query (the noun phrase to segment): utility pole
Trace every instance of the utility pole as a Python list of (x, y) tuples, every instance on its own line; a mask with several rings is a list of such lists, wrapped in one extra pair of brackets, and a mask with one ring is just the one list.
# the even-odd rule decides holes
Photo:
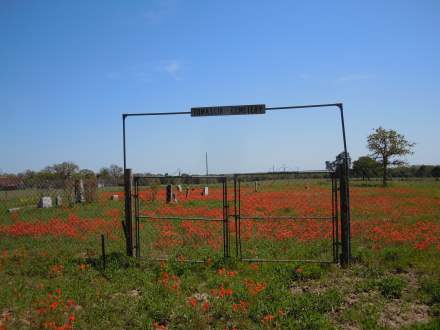
[(206, 172), (207, 177), (209, 175), (208, 166), (208, 154), (206, 151), (205, 158)]

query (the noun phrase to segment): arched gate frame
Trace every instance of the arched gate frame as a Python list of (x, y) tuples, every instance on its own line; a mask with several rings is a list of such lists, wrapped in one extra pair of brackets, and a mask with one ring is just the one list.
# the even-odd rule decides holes
[[(139, 197), (133, 189), (133, 177), (131, 169), (127, 169), (126, 130), (126, 118), (132, 117), (190, 115), (194, 117), (230, 115), (246, 115), (263, 114), (268, 111), (333, 108), (339, 110), (344, 151), (342, 164), (339, 164), (336, 170), (329, 174), (332, 178), (332, 214), (331, 218), (333, 225), (333, 262), (339, 262), (343, 266), (349, 265), (351, 256), (350, 209), (349, 167), (343, 104), (339, 103), (329, 103), (327, 104), (299, 105), (279, 107), (267, 107), (263, 104), (251, 105), (193, 108), (189, 111), (173, 112), (129, 113), (122, 114), (123, 130), (123, 159), (125, 183), (125, 219), (122, 223), (126, 241), (126, 251), (128, 256), (138, 255), (139, 239), (136, 228), (139, 224), (139, 215), (136, 216), (135, 226), (133, 226), (133, 209), (137, 202)], [(240, 181), (237, 175), (233, 175), (234, 179), (234, 212), (232, 216), (235, 220), (237, 229), (236, 234), (236, 255), (245, 260), (241, 255), (241, 243), (239, 226), (241, 218), (239, 204), (239, 191), (237, 187)], [(225, 216), (226, 230), (224, 237), (228, 238), (224, 240), (225, 249), (224, 258), (229, 257), (230, 244), (228, 228), (229, 214)], [(321, 262), (313, 260), (300, 260), (304, 262)], [(272, 260), (289, 262), (294, 260)], [(265, 261), (266, 260), (250, 260), (246, 261)], [(342, 251), (338, 257), (340, 246)]]

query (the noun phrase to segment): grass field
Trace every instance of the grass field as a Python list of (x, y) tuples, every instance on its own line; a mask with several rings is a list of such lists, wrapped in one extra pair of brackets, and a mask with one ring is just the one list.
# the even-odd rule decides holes
[[(208, 329), (283, 329), (385, 329), (389, 328), (440, 329), (440, 182), (422, 181), (418, 182), (394, 182), (387, 189), (372, 183), (353, 182), (351, 192), (353, 264), (345, 270), (334, 264), (286, 264), (238, 262), (235, 258), (235, 228), (231, 222), (231, 258), (225, 262), (222, 257), (222, 222), (173, 221), (143, 220), (140, 230), (142, 257), (170, 257), (168, 262), (138, 261), (124, 256), (125, 246), (120, 223), (123, 215), (123, 192), (119, 201), (112, 201), (109, 196), (116, 192), (101, 192), (97, 203), (65, 208), (40, 209), (26, 208), (14, 213), (7, 213), (5, 204), (0, 211), (0, 329)], [(323, 221), (247, 221), (242, 222), (243, 255), (252, 258), (312, 259), (331, 260), (331, 223)], [(251, 185), (243, 187), (242, 215), (287, 215), (292, 216), (331, 215), (330, 183), (324, 180), (262, 183), (257, 193)], [(151, 191), (141, 191), (140, 214), (151, 216), (186, 216), (218, 218), (222, 216), (221, 190), (212, 185), (209, 196), (201, 196), (197, 186), (188, 199), (178, 193), (178, 204), (165, 204), (163, 188), (159, 191), (156, 202), (151, 202)], [(101, 255), (101, 233), (106, 237), (107, 262), (104, 270)], [(185, 259), (203, 259), (206, 263), (184, 263)]]

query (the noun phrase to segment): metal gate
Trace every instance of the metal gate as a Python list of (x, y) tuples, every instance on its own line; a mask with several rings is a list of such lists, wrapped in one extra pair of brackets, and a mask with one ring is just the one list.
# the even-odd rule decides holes
[[(225, 176), (210, 176), (134, 176), (133, 180), (134, 186), (134, 217), (135, 221), (134, 236), (134, 247), (136, 258), (144, 257), (150, 260), (167, 260), (171, 257), (190, 262), (204, 262), (214, 254), (220, 254), (225, 258), (230, 256), (229, 232), (229, 225), (227, 180)], [(197, 254), (196, 258), (187, 258), (186, 254)], [(207, 246), (200, 247), (205, 242)], [(178, 238), (181, 233), (183, 238)], [(168, 250), (171, 254), (164, 252)]]
[[(131, 225), (124, 224), (124, 229), (134, 236), (132, 247), (127, 246), (138, 258), (142, 257), (151, 260), (167, 260), (171, 257), (177, 257), (180, 261), (203, 262), (217, 254), (227, 259), (231, 254), (231, 244), (235, 249), (235, 257), (241, 261), (252, 262), (284, 262), (345, 263), (347, 238), (346, 202), (344, 183), (343, 166), (334, 171), (315, 171), (237, 174), (226, 176), (134, 176), (132, 181), (134, 188), (132, 193), (128, 192), (134, 199), (134, 230), (130, 231)], [(276, 257), (277, 250), (289, 250), (288, 256), (298, 254), (294, 246), (304, 246), (309, 242), (301, 241), (301, 232), (294, 232), (304, 224), (309, 225), (314, 224), (308, 230), (316, 240), (323, 243), (322, 251), (312, 257), (292, 258), (288, 257), (282, 258)], [(318, 202), (318, 213), (301, 204), (286, 209), (285, 205), (310, 195)], [(257, 253), (249, 254), (250, 239), (259, 244), (267, 244)], [(285, 203), (268, 211), (262, 209), (265, 203), (271, 207), (281, 195)], [(267, 196), (267, 189), (278, 183), (282, 185), (274, 196)], [(305, 191), (297, 191), (291, 196), (288, 185), (304, 187)], [(261, 227), (270, 234), (262, 239), (260, 232), (253, 227)], [(168, 243), (172, 243), (170, 254), (163, 251)], [(309, 193), (307, 180), (311, 181), (312, 189), (318, 189)], [(228, 198), (228, 181), (232, 181), (233, 185), (230, 189)], [(231, 229), (235, 232), (235, 240), (231, 241)], [(201, 248), (199, 243), (206, 243), (210, 248)], [(281, 248), (276, 245), (284, 240), (287, 242)], [(277, 231), (277, 226), (285, 229), (284, 233)], [(177, 238), (179, 231), (186, 239)], [(197, 257), (188, 258), (185, 254), (190, 254)], [(126, 244), (130, 244), (129, 234)], [(276, 213), (280, 210), (287, 214)], [(338, 254), (342, 246), (342, 255)], [(204, 191), (209, 185), (209, 191)]]
[[(326, 263), (337, 263), (339, 259), (340, 236), (338, 195), (339, 187), (336, 172), (326, 171), (299, 171), (295, 172), (263, 173), (254, 173), (234, 175), (234, 199), (235, 243), (236, 257), (242, 261), (255, 262), (303, 262)], [(294, 241), (302, 239), (300, 230), (302, 225), (309, 226), (308, 231), (312, 230), (313, 239), (317, 241), (324, 241), (328, 238), (329, 247), (324, 246), (321, 254), (327, 258), (290, 258), (286, 257), (280, 258), (270, 254), (281, 242), (288, 241), (283, 248), (293, 249), (289, 254), (295, 254)], [(320, 197), (319, 202), (325, 204), (326, 208), (314, 214), (305, 210), (301, 214), (301, 206), (287, 207), (310, 194), (308, 189), (315, 189), (315, 184), (311, 188), (306, 184), (303, 191), (298, 190), (292, 195), (289, 190), (289, 186), (300, 186), (305, 184), (306, 180), (318, 180), (322, 180), (327, 186), (327, 190), (321, 189), (311, 197)], [(277, 198), (282, 199), (279, 207), (285, 207), (277, 209), (274, 205)], [(285, 191), (271, 190), (274, 186), (282, 187)], [(254, 255), (249, 255), (252, 249)], [(264, 198), (268, 200), (269, 204), (265, 202)], [(306, 244), (303, 240), (302, 245)]]

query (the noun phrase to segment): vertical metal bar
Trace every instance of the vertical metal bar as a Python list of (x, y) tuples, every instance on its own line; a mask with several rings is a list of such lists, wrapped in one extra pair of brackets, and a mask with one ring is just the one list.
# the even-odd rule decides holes
[(234, 213), (235, 231), (235, 242), (236, 258), (238, 258), (238, 223), (237, 204), (237, 178), (235, 174), (234, 176)]
[(225, 218), (226, 226), (226, 234), (227, 242), (226, 246), (227, 256), (228, 258), (230, 255), (230, 242), (229, 223), (229, 210), (228, 199), (227, 184), (227, 180), (225, 177), (224, 181), (225, 189), (224, 188), (225, 194), (225, 214), (226, 220)]
[(223, 257), (226, 258), (226, 245), (225, 228), (225, 218), (224, 195), (224, 182), (222, 182), (222, 201), (223, 219), (223, 223), (222, 221), (223, 227)]
[(125, 169), (124, 175), (125, 195), (125, 224), (127, 233), (126, 242), (126, 251), (128, 256), (133, 256), (133, 239), (132, 216), (132, 169)]
[(338, 194), (338, 182), (336, 174), (335, 176), (335, 201), (334, 201), (336, 224), (336, 234), (335, 232), (336, 240), (336, 261), (338, 261), (339, 257), (339, 247), (340, 243), (339, 230), (339, 221), (340, 221), (339, 217), (339, 213)]
[(238, 229), (239, 247), (239, 254), (241, 260), (242, 258), (242, 251), (241, 232), (241, 182), (238, 178)]
[(103, 269), (106, 269), (106, 258), (105, 243), (105, 239), (104, 234), (101, 234), (101, 241), (102, 257), (103, 265)]
[(335, 248), (335, 214), (334, 195), (335, 191), (334, 182), (334, 175), (332, 172), (331, 177), (331, 183), (332, 187), (331, 190), (332, 198), (331, 196), (332, 210), (332, 247), (333, 261), (336, 262), (337, 262), (337, 260)]
[(349, 241), (350, 239), (348, 223), (349, 222), (348, 215), (347, 195), (347, 191), (346, 172), (345, 174), (346, 168), (343, 163), (340, 167), (341, 176), (340, 179), (340, 201), (341, 223), (341, 237), (342, 249), (341, 262), (341, 266), (345, 267), (349, 265), (350, 259), (350, 246)]
[(139, 183), (139, 179), (136, 179), (135, 182), (135, 218), (136, 224), (135, 222), (136, 240), (136, 257), (140, 259), (140, 217), (139, 219), (140, 213)]
[(126, 167), (126, 140), (125, 123), (126, 115), (124, 114), (122, 115), (123, 127), (123, 168), (125, 173)]
[[(344, 210), (341, 209), (341, 217), (344, 212), (344, 228), (340, 227), (343, 232), (344, 236), (343, 240), (345, 241), (345, 248), (343, 248), (343, 252), (345, 255), (346, 260), (344, 261), (348, 264), (350, 262), (351, 254), (351, 242), (350, 215), (350, 204), (349, 181), (349, 162), (347, 149), (345, 125), (343, 108), (343, 104), (341, 102), (338, 106), (340, 110), (340, 114), (341, 120), (343, 137), (344, 149), (344, 170), (342, 174), (344, 177), (344, 186), (340, 185), (341, 192), (344, 188)], [(341, 200), (342, 203), (342, 197)]]

